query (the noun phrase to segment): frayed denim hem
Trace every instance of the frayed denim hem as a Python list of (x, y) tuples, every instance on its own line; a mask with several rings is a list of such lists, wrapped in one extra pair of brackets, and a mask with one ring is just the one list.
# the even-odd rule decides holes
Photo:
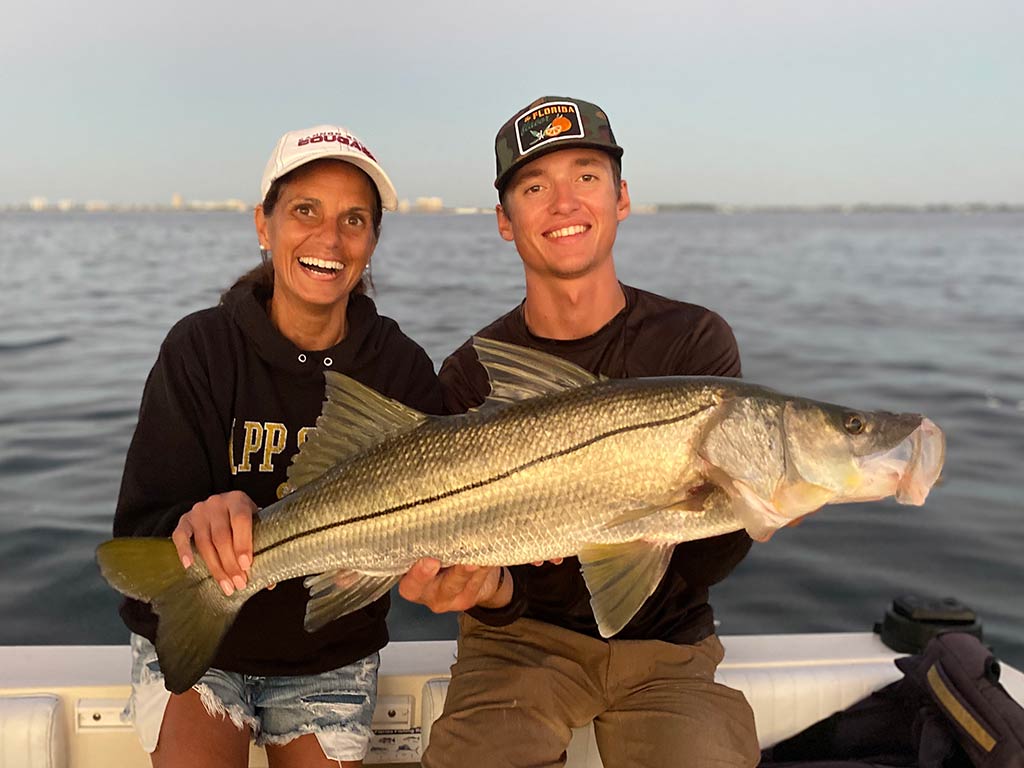
[(252, 715), (247, 715), (239, 705), (226, 705), (220, 697), (205, 683), (197, 683), (192, 687), (200, 696), (203, 705), (210, 717), (225, 717), (231, 721), (239, 731), (247, 726), (252, 734), (258, 734), (260, 730), (260, 720)]
[(302, 736), (313, 734), (317, 739), (323, 752), (328, 759), (339, 761), (359, 761), (364, 759), (369, 750), (370, 734), (355, 734), (346, 726), (330, 726), (321, 728), (311, 727), (302, 727), (285, 734), (268, 735), (261, 733), (256, 736), (255, 742), (258, 746), (275, 745), (280, 746)]

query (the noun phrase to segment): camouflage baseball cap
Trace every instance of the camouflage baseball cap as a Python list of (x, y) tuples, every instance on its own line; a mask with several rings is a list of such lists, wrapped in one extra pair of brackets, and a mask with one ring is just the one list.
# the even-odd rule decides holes
[(565, 97), (547, 96), (535, 100), (507, 121), (498, 132), (495, 141), (496, 169), (495, 187), (500, 192), (515, 170), (522, 165), (552, 151), (577, 147), (585, 147), (603, 150), (620, 159), (624, 150), (616, 144), (608, 118), (604, 111), (596, 105), (585, 101)]

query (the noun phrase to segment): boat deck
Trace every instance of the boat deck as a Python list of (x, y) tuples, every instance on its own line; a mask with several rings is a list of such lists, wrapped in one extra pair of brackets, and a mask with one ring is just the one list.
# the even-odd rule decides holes
[[(150, 765), (131, 728), (119, 719), (129, 692), (130, 649), (126, 646), (0, 646), (0, 765), (26, 765), (24, 749), (39, 751), (40, 761), (26, 764), (57, 768), (144, 767)], [(753, 707), (762, 746), (768, 746), (845, 707), (901, 676), (892, 661), (899, 656), (870, 633), (722, 636), (726, 654), (717, 679), (744, 692)], [(365, 763), (379, 765), (415, 765), (434, 719), (440, 712), (455, 651), (454, 641), (392, 643), (382, 651), (378, 709), (374, 719), (375, 741)], [(601, 765), (591, 727), (577, 731), (569, 750), (568, 768), (597, 768)], [(1004, 664), (1000, 682), (1017, 701), (1024, 702), (1024, 673)], [(264, 751), (252, 748), (251, 766), (267, 766)], [(3, 753), (8, 747), (20, 750), (18, 762), (9, 762)], [(19, 729), (27, 732), (24, 740), (7, 738)]]

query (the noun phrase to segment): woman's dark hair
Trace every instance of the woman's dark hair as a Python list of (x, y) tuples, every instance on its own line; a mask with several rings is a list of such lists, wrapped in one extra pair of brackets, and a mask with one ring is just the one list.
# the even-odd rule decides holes
[[(221, 296), (221, 302), (228, 293), (243, 285), (253, 285), (256, 296), (261, 302), (268, 302), (272, 296), (274, 284), (274, 271), (272, 262), (266, 250), (261, 250), (261, 263), (237, 279), (232, 287)], [(297, 171), (314, 163), (309, 163), (280, 177), (273, 182), (262, 203), (264, 215), (267, 219), (271, 216), (280, 196), (281, 190)], [(371, 216), (375, 240), (379, 240), (382, 222), (382, 203), (377, 185), (364, 173), (373, 191), (373, 200)], [(352, 294), (365, 294), (373, 289), (372, 275), (368, 269), (361, 277), (360, 281), (352, 288)], [(345, 161), (325, 159), (312, 162), (343, 162)]]

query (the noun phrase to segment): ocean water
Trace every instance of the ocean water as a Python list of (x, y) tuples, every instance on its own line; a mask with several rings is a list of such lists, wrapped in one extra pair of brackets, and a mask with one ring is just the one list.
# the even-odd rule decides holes
[[(944, 482), (921, 508), (886, 502), (832, 507), (756, 546), (737, 570), (711, 593), (723, 634), (869, 630), (899, 593), (958, 598), (980, 614), (987, 642), (1008, 662), (1024, 668), (1024, 218), (1020, 214), (636, 214), (621, 226), (615, 257), (623, 281), (713, 308), (730, 322), (739, 341), (745, 378), (781, 390), (862, 408), (923, 411), (946, 431), (948, 452)], [(145, 378), (166, 330), (184, 314), (215, 303), (220, 292), (259, 258), (250, 216), (230, 213), (0, 214), (0, 645), (124, 643), (128, 635), (116, 616), (117, 596), (99, 579), (92, 551), (109, 533), (119, 481)], [(374, 259), (375, 300), (440, 363), (447, 352), (522, 298), (522, 273), (514, 247), (498, 238), (492, 216), (390, 216)], [(452, 636), (452, 617), (434, 618), (397, 600), (390, 623), (397, 640)]]

